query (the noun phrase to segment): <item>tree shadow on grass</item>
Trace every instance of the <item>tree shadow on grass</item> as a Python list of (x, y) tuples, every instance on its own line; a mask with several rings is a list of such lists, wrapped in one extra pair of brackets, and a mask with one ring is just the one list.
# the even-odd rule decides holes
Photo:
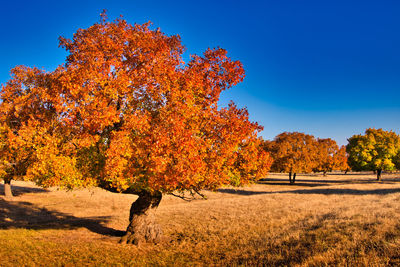
[[(48, 192), (48, 190), (42, 188), (28, 187), (14, 185), (12, 184), (11, 186), (13, 195), (15, 196), (19, 196), (28, 193), (39, 193)], [(2, 182), (0, 185), (0, 195), (4, 195), (4, 185)]]
[(272, 194), (276, 192), (255, 191), (244, 190), (236, 189), (225, 188), (221, 188), (216, 190), (221, 193), (223, 193), (234, 194), (246, 196), (254, 195), (267, 194)]
[(371, 184), (375, 183), (388, 184), (393, 184), (398, 183), (400, 182), (400, 178), (384, 178), (379, 181), (376, 180), (376, 178), (371, 178), (373, 179), (356, 179), (336, 180), (331, 180), (327, 179), (319, 180), (312, 180), (314, 179), (308, 180), (303, 180), (312, 183), (318, 183), (337, 184)]
[(36, 206), (28, 202), (20, 202), (6, 201), (0, 198), (0, 229), (11, 229), (16, 228), (33, 229), (37, 230), (42, 229), (68, 229), (70, 230), (80, 228), (85, 228), (95, 233), (103, 235), (118, 237), (122, 236), (124, 232), (104, 226), (103, 224), (110, 220), (110, 216), (86, 217), (81, 218), (66, 214), (56, 211), (52, 211), (45, 208)]
[[(329, 185), (329, 181), (323, 180), (316, 180), (300, 179), (296, 179), (295, 186), (314, 187), (323, 186), (327, 186)], [(257, 184), (272, 185), (280, 185), (278, 186), (292, 185), (289, 183), (289, 179), (281, 179), (276, 178), (272, 179), (265, 178), (257, 181)]]
[(396, 193), (400, 193), (400, 188), (392, 188), (365, 190), (338, 188), (333, 189), (327, 188), (323, 188), (319, 189), (304, 190), (282, 191), (277, 193), (285, 193), (306, 194), (315, 194), (332, 195), (336, 194), (337, 195), (384, 195)]
[[(376, 178), (352, 179), (347, 179), (339, 180), (329, 179), (329, 176), (322, 179), (311, 179), (297, 178), (294, 185), (303, 186), (313, 187), (320, 186), (327, 186), (335, 184), (335, 185), (340, 184), (370, 184), (374, 183), (387, 184), (394, 184), (400, 182), (400, 177), (387, 177), (389, 178), (382, 177), (381, 181), (377, 181)], [(289, 179), (277, 178), (264, 178), (257, 181), (258, 184), (275, 185), (289, 185)]]
[(234, 194), (246, 196), (254, 195), (267, 194), (283, 194), (287, 193), (296, 194), (311, 194), (334, 195), (384, 195), (396, 193), (400, 193), (400, 188), (380, 189), (367, 190), (347, 189), (342, 189), (338, 188), (332, 189), (329, 188), (313, 189), (287, 190), (283, 191), (255, 191), (243, 190), (227, 189), (223, 188), (218, 190), (218, 192), (223, 193)]

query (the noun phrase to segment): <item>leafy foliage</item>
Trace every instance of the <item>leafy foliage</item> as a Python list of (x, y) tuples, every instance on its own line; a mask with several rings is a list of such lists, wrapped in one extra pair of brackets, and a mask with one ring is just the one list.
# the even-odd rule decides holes
[(277, 172), (291, 172), (296, 173), (307, 172), (311, 172), (316, 165), (317, 145), (314, 136), (297, 132), (285, 132), (276, 136), (274, 140), (266, 144), (266, 150), (271, 152), (274, 161), (270, 169)]
[(21, 175), (44, 186), (60, 185), (69, 188), (96, 185), (112, 191), (134, 193), (143, 190), (170, 193), (174, 191), (214, 189), (224, 184), (242, 184), (265, 175), (271, 164), (268, 154), (261, 149), (261, 143), (257, 136), (262, 127), (250, 121), (247, 110), (238, 108), (233, 102), (224, 108), (217, 107), (221, 92), (241, 82), (245, 76), (241, 62), (230, 60), (225, 49), (207, 49), (202, 56), (194, 55), (186, 65), (181, 57), (184, 50), (178, 35), (168, 36), (158, 29), (152, 30), (149, 23), (131, 25), (121, 18), (109, 23), (103, 14), (101, 21), (86, 29), (79, 29), (71, 39), (60, 37), (60, 45), (69, 53), (65, 63), (49, 73), (37, 69), (20, 66), (13, 69), (11, 80), (2, 87), (0, 112), (1, 126), (1, 170), (4, 176), (16, 178)]
[(264, 141), (264, 149), (270, 152), (273, 159), (272, 170), (277, 172), (306, 173), (313, 171), (317, 171), (326, 172), (334, 170), (345, 170), (348, 168), (346, 151), (344, 146), (339, 147), (333, 139), (316, 139), (314, 136), (297, 132), (284, 132), (275, 137), (274, 141)]
[(339, 147), (335, 141), (329, 138), (325, 139), (317, 139), (316, 143), (317, 147), (316, 164), (314, 171), (318, 172), (322, 172), (326, 173), (335, 170), (347, 170), (348, 168), (346, 150), (345, 146)]
[(346, 148), (347, 152), (349, 155), (349, 164), (352, 169), (357, 171), (366, 170), (394, 170), (400, 166), (397, 166), (400, 153), (400, 137), (394, 131), (385, 131), (381, 129), (376, 129), (370, 128), (366, 130), (364, 135), (355, 135), (348, 139), (348, 144)]

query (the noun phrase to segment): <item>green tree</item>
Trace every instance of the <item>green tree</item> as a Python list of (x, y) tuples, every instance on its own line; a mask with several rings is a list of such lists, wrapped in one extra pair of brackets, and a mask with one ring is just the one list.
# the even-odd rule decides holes
[(396, 160), (397, 161), (400, 151), (400, 137), (394, 131), (385, 131), (381, 129), (376, 129), (370, 128), (366, 130), (364, 135), (354, 135), (348, 139), (348, 145), (345, 147), (348, 154), (348, 163), (351, 168), (356, 171), (367, 170), (372, 170), (377, 172), (377, 180), (381, 179), (382, 170), (392, 171), (398, 168)]

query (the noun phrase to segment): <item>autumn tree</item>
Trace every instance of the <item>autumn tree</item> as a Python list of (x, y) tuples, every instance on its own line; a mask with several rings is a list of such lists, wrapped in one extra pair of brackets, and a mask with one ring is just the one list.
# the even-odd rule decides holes
[(296, 174), (303, 172), (311, 172), (315, 166), (315, 162), (317, 151), (316, 140), (312, 135), (296, 132), (285, 132), (276, 136), (274, 140), (265, 144), (264, 147), (271, 154), (273, 161), (271, 168), (272, 171), (281, 172), (289, 172), (289, 181), (291, 184), (295, 183)]
[(29, 167), (35, 162), (36, 149), (40, 143), (46, 142), (42, 138), (46, 131), (53, 131), (55, 126), (54, 121), (50, 119), (55, 115), (55, 111), (50, 103), (51, 91), (42, 89), (50, 86), (50, 81), (48, 75), (39, 69), (20, 66), (15, 68), (11, 72), (12, 78), (6, 85), (2, 87), (1, 96), (2, 102), (0, 106), (0, 177), (4, 180), (5, 186), (5, 196), (8, 198), (12, 197), (11, 182), (14, 179), (20, 179), (24, 177)]
[(346, 146), (342, 145), (339, 149), (334, 158), (335, 164), (334, 170), (346, 171), (345, 172), (346, 174), (350, 169), (350, 168), (348, 164), (348, 155), (346, 151)]
[[(203, 55), (193, 55), (188, 63), (183, 62), (182, 56), (184, 48), (178, 35), (168, 36), (158, 29), (152, 29), (150, 23), (131, 25), (121, 18), (109, 23), (103, 13), (101, 21), (86, 29), (80, 29), (69, 39), (60, 37), (60, 45), (69, 53), (65, 63), (52, 72), (48, 73), (24, 67), (14, 69), (12, 78), (2, 89), (1, 118), (4, 125), (3, 135), (15, 136), (4, 143), (4, 151), (10, 151), (8, 147), (15, 147), (13, 152), (2, 154), (4, 177), (16, 177), (20, 174), (42, 186), (60, 186), (70, 188), (86, 186), (98, 186), (110, 191), (139, 195), (130, 210), (130, 222), (122, 241), (136, 244), (143, 241), (156, 242), (160, 239), (161, 230), (154, 220), (154, 213), (164, 193), (182, 196), (186, 191), (193, 195), (204, 189), (214, 190), (225, 184), (241, 185), (263, 177), (271, 164), (267, 153), (261, 149), (261, 143), (257, 136), (262, 127), (250, 121), (248, 112), (231, 103), (226, 107), (219, 107), (218, 102), (221, 92), (244, 80), (244, 71), (241, 63), (230, 59), (224, 49), (207, 49)], [(24, 163), (20, 171), (18, 162)]]
[(316, 146), (317, 152), (316, 150), (315, 166), (314, 171), (319, 172), (323, 172), (324, 176), (329, 172), (333, 170), (344, 170), (344, 171), (348, 169), (346, 151), (344, 146), (339, 147), (335, 141), (329, 138), (325, 139), (317, 139)]
[(346, 148), (347, 152), (349, 155), (348, 162), (350, 167), (355, 171), (370, 170), (376, 171), (377, 175), (377, 180), (381, 179), (382, 170), (392, 170), (396, 169), (396, 161), (400, 151), (400, 137), (394, 131), (385, 131), (381, 129), (376, 129), (370, 128), (366, 130), (364, 135), (354, 135), (348, 139), (348, 144)]

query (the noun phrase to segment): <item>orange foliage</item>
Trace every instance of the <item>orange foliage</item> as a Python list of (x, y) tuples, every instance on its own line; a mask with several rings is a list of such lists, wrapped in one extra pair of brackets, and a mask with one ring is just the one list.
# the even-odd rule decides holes
[(349, 167), (347, 163), (347, 159), (346, 150), (345, 146), (339, 147), (335, 141), (329, 138), (325, 139), (317, 139), (317, 150), (316, 166), (313, 171), (320, 171), (325, 173), (334, 170), (341, 170), (343, 171), (349, 169)]
[(266, 144), (267, 151), (270, 151), (274, 161), (271, 168), (273, 171), (282, 172), (290, 172), (294, 173), (311, 172), (315, 165), (316, 151), (317, 153), (315, 139), (312, 135), (296, 132), (285, 132), (276, 136), (274, 140)]
[[(114, 191), (135, 193), (141, 190), (169, 192), (187, 190), (214, 189), (224, 184), (242, 184), (265, 175), (271, 164), (267, 153), (261, 149), (261, 143), (257, 136), (262, 127), (249, 121), (247, 110), (238, 108), (232, 103), (223, 109), (217, 106), (221, 92), (241, 82), (245, 76), (242, 64), (229, 58), (226, 51), (220, 48), (207, 50), (202, 56), (194, 55), (186, 65), (182, 59), (183, 48), (179, 35), (167, 36), (159, 30), (152, 30), (149, 23), (133, 26), (121, 19), (109, 23), (103, 17), (102, 21), (86, 29), (80, 29), (74, 34), (73, 39), (60, 38), (60, 45), (69, 52), (66, 62), (50, 74), (34, 68), (17, 67), (12, 70), (12, 78), (2, 89), (1, 117), (3, 140), (1, 159), (3, 171), (14, 177), (20, 173), (44, 186), (61, 185), (70, 188), (81, 186), (96, 185)], [(23, 168), (15, 167), (13, 171), (7, 167), (16, 162), (25, 162)]]
[(264, 150), (271, 152), (274, 161), (271, 170), (278, 172), (290, 172), (295, 173), (304, 172), (319, 171), (326, 172), (334, 170), (348, 170), (346, 148), (343, 146), (339, 148), (335, 141), (331, 139), (315, 139), (315, 136), (297, 132), (284, 132), (275, 137), (274, 141), (264, 141)]

